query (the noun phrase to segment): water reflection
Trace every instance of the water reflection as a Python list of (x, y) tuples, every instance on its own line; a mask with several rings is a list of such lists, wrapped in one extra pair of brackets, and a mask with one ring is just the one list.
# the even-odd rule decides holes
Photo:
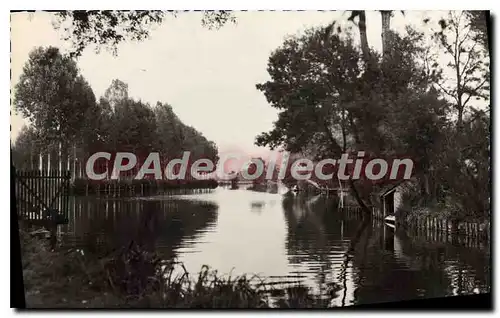
[(260, 201), (252, 201), (251, 204), (251, 210), (254, 212), (260, 213), (262, 211), (266, 204), (266, 202)]
[(490, 291), (489, 247), (467, 247), (444, 241), (430, 242), (427, 237), (414, 233), (394, 232), (376, 220), (365, 224), (357, 216), (346, 209), (339, 209), (338, 199), (334, 197), (281, 194), (280, 190), (272, 187), (260, 189), (247, 185), (237, 189), (220, 189), (207, 193), (159, 196), (146, 198), (111, 200), (100, 198), (74, 198), (69, 230), (73, 242), (96, 250), (119, 246), (134, 240), (157, 251), (166, 259), (176, 258), (184, 263), (190, 272), (195, 272), (206, 264), (218, 269), (221, 274), (257, 273), (271, 283), (288, 283), (300, 281), (317, 295), (327, 298), (335, 306), (429, 297), (434, 297)]
[(175, 198), (152, 200), (136, 200), (132, 199), (112, 200), (97, 197), (73, 198), (73, 216), (68, 229), (70, 233), (69, 239), (72, 243), (83, 247), (90, 252), (94, 252), (102, 255), (120, 247), (126, 246), (132, 242), (137, 243), (150, 250), (156, 250), (166, 259), (177, 257), (176, 250), (181, 247), (189, 246), (201, 240), (204, 232), (216, 226), (217, 218), (217, 205), (209, 202), (191, 202)]

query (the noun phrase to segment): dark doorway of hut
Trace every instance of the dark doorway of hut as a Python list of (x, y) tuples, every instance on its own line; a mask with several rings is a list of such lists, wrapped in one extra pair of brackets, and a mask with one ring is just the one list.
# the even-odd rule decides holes
[(389, 228), (394, 229), (395, 229), (396, 222), (395, 217), (395, 206), (394, 202), (395, 198), (394, 196), (395, 192), (395, 188), (392, 189), (383, 194), (382, 199), (383, 197), (383, 212), (384, 222)]

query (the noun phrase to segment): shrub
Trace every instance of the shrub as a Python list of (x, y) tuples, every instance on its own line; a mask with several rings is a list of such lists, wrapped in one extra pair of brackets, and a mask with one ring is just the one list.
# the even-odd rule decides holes
[(256, 275), (249, 278), (245, 275), (234, 277), (219, 276), (217, 272), (204, 265), (197, 276), (191, 277), (183, 264), (162, 261), (155, 252), (150, 252), (133, 242), (122, 249), (113, 251), (103, 257), (98, 257), (72, 249), (51, 251), (44, 240), (32, 236), (24, 230), (21, 234), (23, 269), (27, 306), (41, 308), (69, 307), (108, 308), (261, 308), (275, 307), (298, 308), (326, 307), (327, 303), (312, 296), (306, 287), (300, 286), (282, 288), (270, 287)]

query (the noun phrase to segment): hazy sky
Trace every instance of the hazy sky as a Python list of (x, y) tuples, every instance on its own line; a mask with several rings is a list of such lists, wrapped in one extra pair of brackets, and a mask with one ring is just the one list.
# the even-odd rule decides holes
[[(267, 62), (271, 52), (280, 46), (287, 35), (296, 34), (308, 27), (325, 25), (336, 19), (349, 26), (346, 13), (338, 11), (322, 12), (240, 12), (236, 14), (237, 25), (230, 24), (217, 31), (201, 27), (201, 15), (197, 13), (182, 13), (176, 18), (170, 17), (152, 32), (150, 39), (137, 43), (124, 43), (118, 46), (118, 57), (106, 51), (96, 54), (93, 49), (87, 49), (78, 61), (81, 72), (90, 84), (97, 98), (102, 95), (113, 79), (117, 78), (129, 84), (129, 96), (154, 104), (158, 101), (169, 103), (184, 123), (193, 126), (211, 140), (215, 141), (221, 150), (226, 151), (235, 149), (248, 152), (260, 152), (253, 144), (256, 134), (272, 129), (272, 124), (277, 118), (277, 113), (267, 102), (263, 94), (255, 89), (255, 85), (268, 80)], [(11, 15), (11, 48), (12, 86), (16, 84), (31, 50), (38, 46), (57, 46), (64, 50), (68, 44), (60, 40), (60, 34), (52, 26), (53, 14), (41, 12), (32, 14), (16, 13)], [(368, 37), (370, 45), (377, 49), (381, 46), (381, 22), (379, 12), (367, 12)], [(421, 25), (423, 12), (406, 12), (405, 17), (398, 13), (391, 21), (391, 27), (396, 30), (403, 30), (404, 26), (412, 23), (417, 27)], [(24, 121), (20, 116), (12, 115), (12, 138), (16, 137)], [(357, 41), (357, 28), (353, 28), (355, 36)], [(439, 11), (431, 15), (443, 15)]]

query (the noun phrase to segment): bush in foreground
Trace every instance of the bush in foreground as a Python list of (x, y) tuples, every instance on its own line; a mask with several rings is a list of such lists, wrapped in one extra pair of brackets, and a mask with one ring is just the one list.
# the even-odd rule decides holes
[(269, 287), (257, 276), (222, 277), (205, 265), (197, 276), (191, 276), (182, 264), (162, 261), (155, 253), (148, 252), (133, 242), (128, 246), (100, 258), (93, 255), (85, 255), (81, 250), (51, 251), (45, 240), (21, 232), (23, 270), (27, 308), (73, 308), (77, 307), (92, 308), (267, 308), (275, 307), (284, 308), (300, 308), (327, 307), (327, 302), (311, 296), (307, 288), (299, 286), (284, 288)]

